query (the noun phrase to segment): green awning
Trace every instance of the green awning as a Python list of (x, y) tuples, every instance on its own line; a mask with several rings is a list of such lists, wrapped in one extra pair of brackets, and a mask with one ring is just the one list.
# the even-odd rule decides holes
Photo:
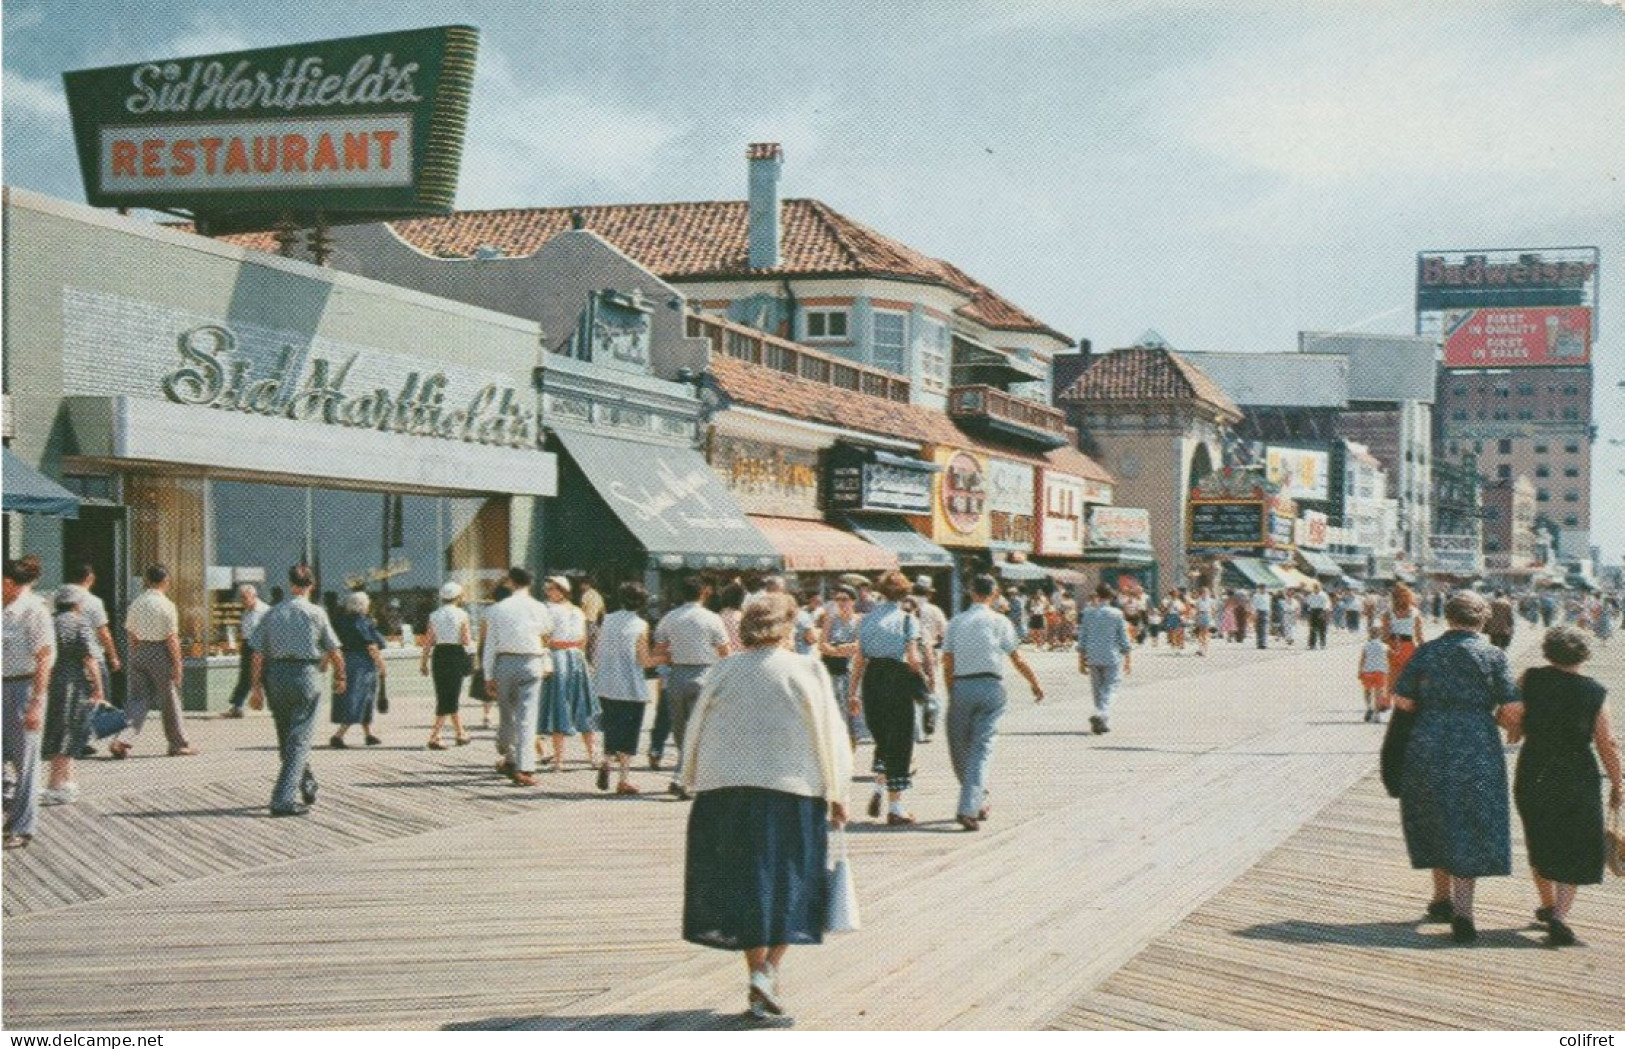
[(902, 519), (887, 515), (852, 515), (846, 522), (851, 530), (869, 542), (889, 550), (896, 554), (901, 567), (918, 567), (939, 568), (952, 567), (954, 561), (951, 553), (918, 533)]
[(1251, 587), (1262, 587), (1268, 589), (1279, 589), (1288, 586), (1287, 582), (1271, 570), (1267, 563), (1258, 558), (1233, 558), (1225, 563), (1225, 573), (1233, 584)]
[(1314, 574), (1318, 576), (1335, 578), (1344, 575), (1341, 567), (1328, 555), (1320, 551), (1300, 548), (1296, 552), (1305, 561)]
[(78, 518), (80, 501), (78, 497), (25, 462), (9, 448), (5, 448), (3, 456), (3, 511), (68, 518)]

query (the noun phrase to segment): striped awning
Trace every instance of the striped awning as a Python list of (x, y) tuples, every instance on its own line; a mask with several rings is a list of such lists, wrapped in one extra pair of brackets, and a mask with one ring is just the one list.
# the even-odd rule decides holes
[(878, 572), (899, 569), (899, 559), (895, 553), (857, 536), (819, 521), (756, 515), (749, 515), (749, 520), (783, 556), (786, 570), (802, 572)]

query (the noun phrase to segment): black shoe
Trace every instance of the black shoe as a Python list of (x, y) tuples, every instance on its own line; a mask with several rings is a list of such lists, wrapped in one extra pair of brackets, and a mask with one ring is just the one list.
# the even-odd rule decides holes
[(1576, 938), (1572, 929), (1563, 922), (1554, 919), (1550, 921), (1547, 944), (1553, 947), (1573, 946), (1576, 942)]
[(597, 771), (596, 782), (597, 789), (601, 791), (608, 791), (610, 784), (610, 770), (607, 762), (599, 766)]
[(1432, 922), (1449, 922), (1454, 916), (1454, 910), (1452, 902), (1448, 899), (1439, 899), (1429, 902), (1426, 911), (1426, 920)]
[(330, 738), (329, 744), (332, 749), (345, 749), (347, 745), (343, 737), (338, 734)]
[(1452, 937), (1457, 944), (1468, 944), (1476, 941), (1478, 935), (1475, 924), (1471, 918), (1456, 916), (1451, 919)]
[(272, 817), (283, 817), (302, 816), (307, 814), (310, 810), (308, 805), (302, 804), (296, 804), (289, 808), (281, 809), (273, 807), (269, 810)]
[(870, 818), (877, 819), (880, 817), (882, 809), (882, 798), (881, 793), (877, 791), (872, 796), (867, 807), (867, 813)]
[(1098, 716), (1093, 716), (1089, 719), (1092, 732), (1097, 735), (1102, 734), (1106, 731), (1105, 720)]
[(1553, 907), (1543, 906), (1536, 909), (1534, 913), (1535, 918), (1538, 923), (1546, 925), (1551, 924), (1553, 916)]
[(301, 783), (301, 799), (307, 806), (316, 803), (318, 792), (318, 784), (314, 776), (307, 769)]

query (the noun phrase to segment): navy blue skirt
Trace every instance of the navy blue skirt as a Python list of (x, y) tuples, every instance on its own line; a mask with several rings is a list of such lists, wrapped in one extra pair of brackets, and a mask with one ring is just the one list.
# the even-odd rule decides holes
[(636, 755), (646, 704), (642, 702), (608, 699), (599, 697), (604, 749), (605, 754)]
[(828, 837), (826, 800), (759, 788), (727, 788), (700, 793), (692, 805), (688, 825), (682, 938), (692, 943), (732, 951), (758, 947), (819, 944), (823, 938), (829, 891), (826, 864)]

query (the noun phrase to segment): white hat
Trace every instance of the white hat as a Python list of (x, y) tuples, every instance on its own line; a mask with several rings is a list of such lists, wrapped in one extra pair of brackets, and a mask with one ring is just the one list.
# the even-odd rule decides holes
[(915, 579), (914, 585), (918, 587), (923, 587), (929, 589), (934, 590), (934, 583), (930, 576), (922, 574)]
[(439, 599), (443, 602), (453, 601), (461, 597), (463, 593), (463, 589), (460, 584), (454, 581), (448, 581), (439, 589)]
[(545, 585), (551, 586), (556, 588), (568, 596), (572, 591), (572, 587), (567, 577), (561, 574), (546, 577), (544, 581)]

